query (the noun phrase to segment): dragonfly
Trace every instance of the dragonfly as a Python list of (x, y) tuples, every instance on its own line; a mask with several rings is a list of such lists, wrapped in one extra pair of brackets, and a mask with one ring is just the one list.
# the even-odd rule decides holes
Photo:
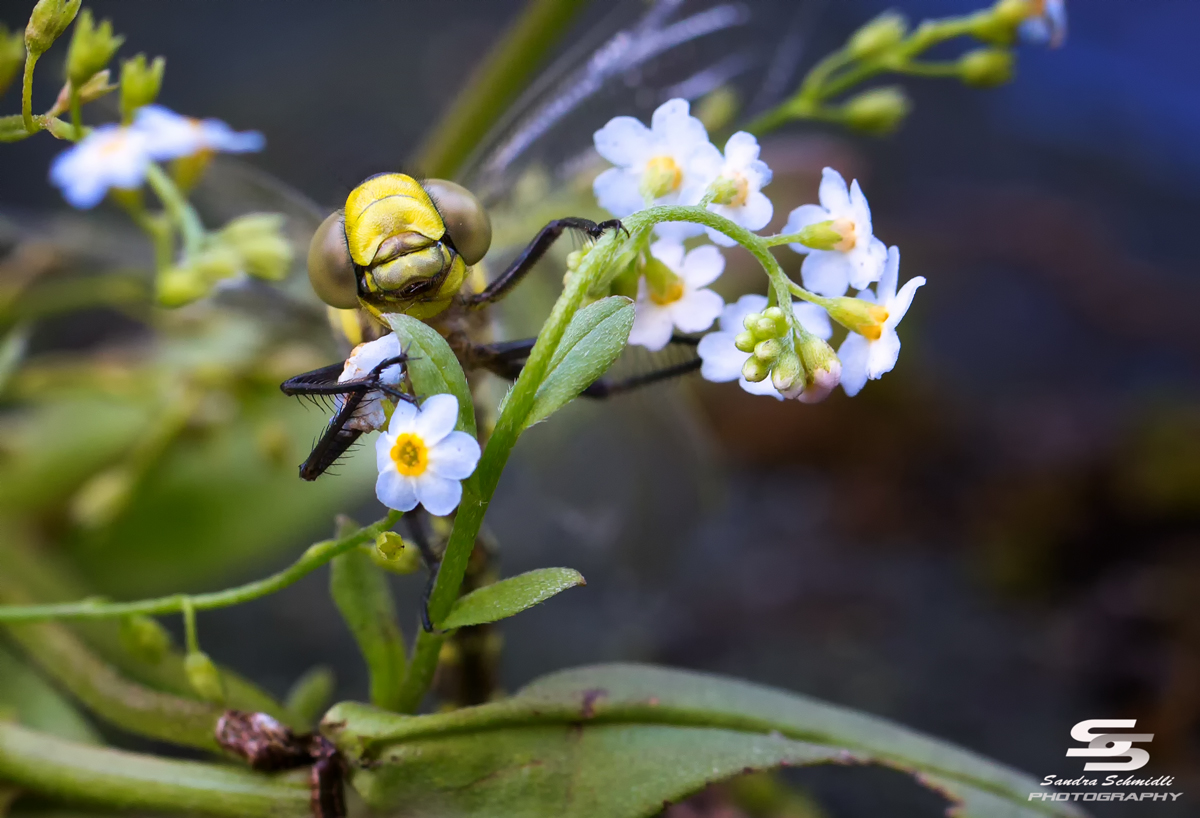
[[(594, 159), (589, 136), (613, 114), (647, 111), (673, 96), (697, 100), (719, 89), (737, 89), (749, 113), (767, 106), (789, 88), (802, 50), (803, 36), (819, 3), (800, 4), (800, 12), (770, 3), (745, 4), (660, 0), (649, 5), (633, 2), (617, 7), (608, 25), (603, 25), (539, 79), (477, 149), (462, 175), (470, 185), (391, 172), (370, 176), (350, 192), (343, 207), (325, 216), (312, 233), (306, 266), (313, 291), (335, 316), (348, 341), (357, 342), (385, 335), (388, 314), (402, 313), (426, 322), (444, 336), (467, 373), (484, 370), (509, 380), (517, 378), (537, 338), (497, 342), (487, 340), (491, 307), (512, 294), (558, 240), (568, 232), (593, 242), (607, 231), (624, 229), (618, 219), (597, 221), (579, 216), (561, 216), (548, 220), (491, 281), (480, 281), (479, 266), (494, 244), (490, 212), (531, 167), (550, 168), (551, 184), (565, 185)], [(286, 395), (334, 398), (335, 411), (299, 471), (303, 480), (315, 480), (332, 467), (365, 433), (355, 421), (373, 398), (415, 402), (412, 395), (384, 377), (405, 363), (405, 353), (399, 352), (358, 377), (347, 377), (347, 360), (289, 378), (280, 386)], [(696, 338), (676, 334), (663, 358), (626, 377), (601, 377), (583, 393), (587, 397), (606, 398), (699, 369)]]

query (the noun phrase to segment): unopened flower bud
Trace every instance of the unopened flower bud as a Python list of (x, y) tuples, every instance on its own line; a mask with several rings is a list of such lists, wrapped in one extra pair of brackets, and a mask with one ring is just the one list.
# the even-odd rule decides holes
[(804, 382), (804, 373), (802, 364), (798, 355), (793, 350), (786, 350), (781, 354), (771, 370), (772, 385), (786, 397), (791, 397), (790, 392), (798, 386), (802, 391)]
[(800, 229), (796, 235), (797, 243), (814, 250), (832, 250), (837, 248), (847, 239), (838, 228), (838, 220), (829, 220), (807, 225)]
[(241, 257), (241, 266), (249, 275), (266, 280), (277, 281), (284, 279), (290, 268), (293, 256), (293, 247), (282, 234), (283, 216), (271, 213), (256, 213), (239, 217), (228, 223), (220, 235)]
[(387, 531), (380, 534), (376, 539), (374, 547), (371, 552), (372, 561), (379, 567), (397, 574), (404, 575), (414, 573), (421, 567), (422, 561), (419, 549), (415, 545), (394, 532)]
[(734, 345), (740, 351), (751, 354), (754, 350), (758, 340), (752, 332), (748, 331), (744, 331), (735, 335)]
[(789, 326), (786, 314), (779, 306), (772, 306), (764, 310), (762, 314), (763, 318), (768, 319), (773, 323), (774, 327), (775, 337), (782, 337), (788, 330)]
[(124, 40), (123, 36), (113, 36), (111, 20), (103, 20), (97, 28), (90, 10), (86, 8), (80, 15), (75, 26), (67, 57), (67, 77), (74, 88), (80, 88), (93, 76), (107, 65)]
[(201, 274), (190, 266), (171, 267), (158, 274), (156, 281), (156, 299), (161, 306), (170, 308), (183, 306), (204, 297), (211, 289), (211, 283)]
[(79, 526), (90, 529), (100, 528), (110, 523), (124, 511), (132, 495), (136, 476), (125, 466), (116, 466), (95, 475), (80, 488), (71, 501), (69, 511), (71, 519)]
[(165, 58), (161, 56), (157, 57), (147, 66), (146, 54), (138, 54), (133, 58), (122, 62), (120, 84), (120, 111), (123, 122), (131, 122), (134, 112), (139, 108), (152, 103), (157, 99), (161, 86), (165, 65)]
[(769, 364), (779, 357), (783, 349), (782, 344), (776, 337), (761, 341), (754, 348), (754, 356), (761, 361)]
[(25, 44), (28, 51), (35, 56), (39, 56), (46, 51), (74, 19), (80, 8), (81, 0), (38, 0), (31, 14), (25, 30)]
[(726, 84), (718, 87), (701, 98), (692, 109), (692, 114), (703, 123), (709, 133), (722, 131), (733, 122), (739, 112), (741, 105), (736, 87)]
[(885, 12), (861, 27), (850, 39), (847, 45), (848, 51), (855, 59), (864, 60), (875, 56), (900, 42), (907, 33), (907, 22), (903, 15), (893, 12)]
[[(100, 98), (117, 89), (116, 85), (110, 84), (110, 71), (106, 69), (92, 76), (78, 91), (80, 103), (85, 104)], [(46, 117), (56, 117), (68, 110), (70, 103), (70, 96), (73, 87), (69, 81), (62, 87), (54, 104), (46, 113)], [(113, 188), (109, 193), (113, 194), (123, 189)]]
[(0, 95), (2, 95), (21, 69), (24, 59), (25, 48), (22, 34), (18, 30), (10, 33), (4, 25), (0, 23)]
[(804, 403), (816, 403), (824, 400), (839, 383), (842, 369), (840, 361), (834, 351), (827, 342), (813, 335), (807, 335), (799, 345), (799, 355), (804, 368), (803, 388), (796, 394), (784, 396), (794, 398)]
[(224, 688), (220, 672), (208, 655), (200, 651), (191, 651), (186, 655), (184, 665), (187, 678), (191, 687), (203, 700), (218, 703), (223, 703), (225, 698)]
[(1009, 50), (1001, 48), (980, 48), (967, 53), (960, 58), (959, 68), (963, 82), (968, 85), (978, 87), (994, 87), (1007, 83), (1012, 79), (1014, 71), (1014, 57)]
[(206, 281), (211, 284), (233, 276), (241, 269), (243, 261), (239, 252), (221, 236), (196, 256), (191, 262), (191, 267)]
[(150, 664), (158, 664), (164, 657), (171, 644), (171, 637), (164, 627), (155, 619), (140, 615), (134, 615), (120, 619), (119, 634), (122, 644), (131, 655)]
[(876, 340), (882, 335), (882, 323), (887, 320), (888, 312), (884, 307), (867, 300), (851, 297), (830, 298), (827, 308), (829, 316), (843, 326), (871, 340)]
[(742, 368), (742, 375), (750, 382), (762, 382), (770, 373), (770, 366), (753, 355), (747, 359)]
[(911, 110), (911, 103), (903, 90), (895, 86), (871, 89), (852, 98), (843, 106), (843, 113), (846, 124), (852, 128), (875, 135), (885, 135), (895, 130)]
[(739, 199), (744, 200), (746, 196), (746, 184), (744, 180), (739, 184), (739, 180), (722, 175), (713, 182), (708, 191), (712, 203), (722, 205), (728, 205)]

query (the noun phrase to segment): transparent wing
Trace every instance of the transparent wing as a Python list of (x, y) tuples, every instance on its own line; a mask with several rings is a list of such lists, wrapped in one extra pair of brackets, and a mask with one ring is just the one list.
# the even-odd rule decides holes
[(552, 187), (573, 182), (592, 159), (591, 135), (611, 117), (623, 114), (646, 119), (658, 104), (676, 96), (696, 101), (721, 88), (733, 104), (733, 121), (741, 121), (775, 103), (793, 87), (809, 34), (827, 0), (756, 0), (750, 3), (703, 0), (659, 0), (648, 5), (642, 0), (623, 0), (539, 78), (476, 150), (459, 176), (488, 204), (495, 205), (509, 196), (520, 179), (535, 168)]

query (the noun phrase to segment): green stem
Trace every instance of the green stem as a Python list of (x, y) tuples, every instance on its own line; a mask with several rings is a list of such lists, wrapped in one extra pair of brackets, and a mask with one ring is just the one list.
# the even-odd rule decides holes
[(30, 134), (35, 133), (38, 129), (32, 114), (32, 83), (35, 65), (40, 55), (27, 51), (25, 60), (22, 89), (22, 113), (25, 129)]
[(464, 90), (430, 133), (419, 151), (415, 163), (426, 175), (449, 178), (458, 170), (468, 155), (509, 107), (580, 10), (586, 5), (586, 0), (530, 0), (521, 16), (473, 72)]
[(76, 136), (77, 141), (83, 133), (83, 130), (80, 95), (72, 83), (69, 95), (69, 107), (72, 123)]
[(86, 803), (122, 811), (179, 811), (237, 818), (269, 815), (278, 818), (307, 818), (311, 815), (310, 792), (306, 771), (280, 776), (268, 776), (230, 766), (160, 758), (143, 754), (79, 744), (33, 731), (15, 724), (0, 722), (0, 778), (58, 801)]
[(146, 178), (149, 185), (155, 192), (174, 222), (178, 225), (182, 235), (185, 255), (192, 256), (199, 252), (203, 246), (204, 236), (204, 229), (198, 215), (167, 173), (155, 163), (150, 163), (147, 168)]
[(195, 615), (195, 608), (190, 598), (185, 595), (181, 595), (180, 599), (185, 627), (185, 645), (186, 649), (189, 654), (199, 652), (199, 648)]
[(71, 603), (19, 606), (0, 606), (0, 622), (12, 623), (44, 621), (58, 619), (93, 619), (119, 617), (135, 614), (152, 615), (183, 612), (188, 603), (197, 611), (228, 607), (261, 598), (289, 586), (339, 555), (375, 539), (378, 534), (393, 527), (402, 515), (394, 510), (383, 519), (348, 536), (311, 545), (292, 565), (266, 578), (238, 587), (217, 592), (189, 596), (175, 595), (139, 601), (118, 603), (85, 600)]

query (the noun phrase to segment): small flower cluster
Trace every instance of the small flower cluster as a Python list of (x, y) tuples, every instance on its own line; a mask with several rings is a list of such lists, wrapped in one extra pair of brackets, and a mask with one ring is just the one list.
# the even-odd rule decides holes
[[(897, 292), (899, 251), (875, 238), (869, 205), (857, 181), (848, 186), (839, 172), (826, 167), (818, 193), (819, 203), (800, 206), (791, 212), (784, 231), (791, 249), (805, 256), (801, 269), (804, 288), (794, 288), (803, 301), (773, 306), (765, 295), (746, 295), (728, 306), (710, 286), (724, 271), (724, 259), (716, 245), (703, 244), (686, 249), (683, 241), (705, 234), (716, 244), (730, 247), (736, 242), (718, 230), (689, 223), (657, 224), (660, 239), (649, 246), (637, 266), (635, 321), (628, 341), (654, 351), (667, 346), (675, 332), (698, 333), (720, 324), (699, 341), (703, 377), (714, 382), (737, 380), (747, 392), (810, 402), (821, 400), (840, 382), (848, 395), (856, 394), (868, 379), (877, 379), (895, 366), (900, 346), (895, 329), (925, 278), (913, 278)], [(593, 188), (599, 204), (621, 219), (652, 205), (699, 205), (752, 232), (763, 229), (773, 217), (773, 204), (762, 191), (771, 181), (771, 170), (760, 158), (756, 137), (741, 131), (729, 138), (723, 152), (710, 143), (704, 125), (690, 114), (687, 101), (673, 98), (654, 111), (649, 128), (632, 117), (616, 117), (594, 135), (596, 151), (615, 166), (598, 175)], [(850, 331), (835, 356), (826, 342), (833, 334), (831, 317)]]
[(139, 188), (144, 183), (150, 162), (189, 157), (207, 153), (224, 152), (240, 153), (261, 150), (264, 144), (263, 136), (256, 132), (236, 132), (223, 122), (214, 119), (198, 120), (179, 115), (159, 105), (147, 105), (138, 109), (130, 126), (108, 124), (96, 128), (76, 145), (58, 156), (51, 167), (50, 178), (71, 205), (83, 209), (95, 207), (111, 188), (127, 190)]

